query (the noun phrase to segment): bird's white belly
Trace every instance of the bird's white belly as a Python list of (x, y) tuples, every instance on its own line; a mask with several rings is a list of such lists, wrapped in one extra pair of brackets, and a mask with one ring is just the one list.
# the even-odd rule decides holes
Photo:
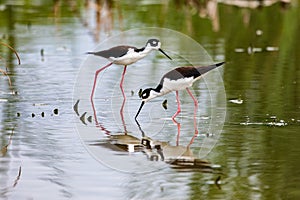
[(121, 57), (117, 58), (110, 57), (109, 60), (115, 64), (122, 65), (128, 65), (132, 64), (145, 57), (148, 54), (144, 54), (133, 52), (130, 53), (125, 55)]
[(176, 80), (171, 80), (167, 78), (165, 78), (163, 83), (163, 87), (161, 91), (165, 94), (170, 92), (172, 91), (183, 90), (187, 88), (192, 86), (194, 80), (193, 77), (189, 77), (191, 78), (184, 78)]

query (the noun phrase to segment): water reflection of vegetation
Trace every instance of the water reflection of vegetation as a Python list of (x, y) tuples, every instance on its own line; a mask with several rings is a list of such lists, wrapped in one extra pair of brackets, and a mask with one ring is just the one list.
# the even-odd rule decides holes
[[(1, 97), (1, 100), (5, 100), (1, 106), (0, 110), (3, 113), (4, 119), (1, 118), (1, 122), (0, 127), (1, 127), (0, 144), (1, 149), (2, 157), (11, 157), (7, 154), (8, 148), (12, 143), (15, 126), (14, 127), (9, 135), (8, 141), (5, 145), (7, 134), (6, 136), (7, 131), (11, 128), (12, 125), (11, 120), (12, 116), (8, 114), (12, 108), (14, 110), (14, 106), (11, 105), (9, 101), (12, 95), (16, 94), (15, 89), (14, 69), (15, 65), (14, 63), (15, 55), (19, 65), (21, 64), (20, 58), (17, 52), (13, 47), (15, 46), (15, 38), (12, 34), (7, 36), (3, 35), (3, 39), (7, 39), (7, 42), (0, 41), (1, 48), (1, 60), (4, 65), (4, 69), (0, 69), (1, 73), (7, 76), (9, 88), (12, 92), (4, 92), (4, 98)], [(12, 14), (10, 9), (8, 9), (7, 15), (9, 19), (7, 21), (7, 28), (9, 33), (13, 32), (14, 29), (13, 24), (14, 23)], [(9, 170), (8, 169), (5, 164), (5, 161), (1, 160), (1, 168), (0, 172)], [(0, 193), (5, 194), (8, 192), (11, 187), (6, 187), (4, 188), (0, 188)], [(14, 183), (12, 187), (16, 186), (21, 174), (21, 167), (19, 167), (19, 174)], [(2, 166), (6, 166), (3, 169)], [(4, 181), (6, 179), (2, 177)]]
[[(293, 118), (297, 117), (296, 113), (292, 114), (295, 109), (298, 109), (299, 97), (299, 91), (296, 83), (297, 79), (297, 73), (299, 73), (299, 68), (296, 61), (299, 56), (300, 52), (297, 48), (299, 42), (296, 38), (296, 34), (300, 31), (296, 29), (299, 17), (298, 13), (298, 9), (294, 8), (288, 13), (282, 13), (275, 17), (268, 17), (273, 13), (277, 12), (278, 7), (274, 6), (263, 12), (254, 10), (250, 14), (251, 20), (246, 28), (239, 28), (238, 33), (233, 34), (237, 27), (232, 28), (228, 27), (224, 27), (226, 33), (228, 33), (226, 37), (228, 42), (226, 46), (226, 57), (233, 61), (232, 66), (225, 69), (225, 73), (226, 87), (230, 93), (228, 95), (229, 97), (233, 95), (237, 96), (241, 95), (249, 102), (261, 102), (253, 105), (258, 107), (247, 107), (248, 102), (244, 107), (244, 115), (254, 116), (258, 114), (266, 115), (267, 114), (274, 114), (280, 117)], [(251, 44), (258, 47), (275, 46), (279, 48), (279, 52), (263, 52), (251, 55), (235, 53), (232, 48), (244, 46), (245, 48)], [(232, 21), (232, 24), (239, 24), (240, 18), (233, 18), (229, 19), (227, 15), (224, 15), (225, 21)], [(262, 36), (256, 36), (255, 31), (260, 28), (264, 28)]]

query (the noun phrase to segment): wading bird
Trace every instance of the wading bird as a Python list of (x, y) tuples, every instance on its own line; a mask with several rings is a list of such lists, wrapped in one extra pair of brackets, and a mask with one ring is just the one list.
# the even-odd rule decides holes
[[(173, 91), (176, 91), (177, 111), (172, 117), (173, 121), (181, 111), (180, 105), (180, 101), (178, 91), (186, 89), (188, 93), (191, 97), (193, 99), (195, 108), (194, 113), (194, 119), (195, 119), (198, 106), (198, 102), (189, 89), (195, 81), (199, 80), (204, 74), (222, 65), (226, 62), (222, 62), (208, 66), (203, 67), (199, 66), (193, 67), (195, 66), (191, 66), (179, 67), (174, 69), (166, 73), (161, 79), (159, 85), (155, 88), (148, 88), (142, 91), (140, 95), (142, 102), (135, 117), (136, 122), (137, 118), (141, 110), (145, 103), (152, 99), (157, 97), (162, 96)], [(196, 127), (196, 120), (194, 120), (195, 131), (197, 132)]]
[(125, 46), (125, 45), (113, 47), (107, 50), (100, 51), (96, 52), (88, 52), (88, 54), (90, 54), (106, 58), (110, 61), (110, 63), (103, 67), (97, 70), (95, 73), (94, 81), (92, 91), (90, 98), (92, 101), (93, 97), (95, 88), (97, 80), (98, 75), (100, 72), (113, 64), (122, 65), (124, 65), (124, 67), (120, 84), (120, 86), (124, 99), (126, 99), (125, 92), (124, 94), (123, 86), (124, 76), (126, 71), (127, 65), (133, 64), (134, 63), (148, 55), (152, 50), (158, 50), (171, 60), (172, 60), (161, 48), (161, 42), (157, 39), (149, 39), (144, 47), (140, 48), (135, 47), (131, 46)]

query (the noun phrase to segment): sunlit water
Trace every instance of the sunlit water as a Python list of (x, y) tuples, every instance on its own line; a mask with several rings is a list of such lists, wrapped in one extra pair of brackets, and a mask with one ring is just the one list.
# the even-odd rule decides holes
[[(46, 8), (35, 6), (28, 8), (19, 5), (2, 10), (1, 30), (6, 42), (14, 46), (19, 52), (22, 64), (18, 66), (12, 55), (2, 48), (3, 58), (8, 59), (10, 76), (12, 80), (13, 89), (18, 95), (11, 95), (5, 76), (1, 76), (0, 99), (1, 116), (1, 148), (8, 144), (7, 152), (3, 152), (0, 161), (0, 199), (193, 199), (298, 199), (300, 195), (299, 146), (299, 68), (296, 62), (300, 52), (292, 46), (299, 46), (299, 40), (295, 37), (299, 31), (294, 26), (299, 18), (299, 7), (293, 7), (282, 11), (277, 4), (262, 10), (245, 10), (220, 4), (219, 8), (220, 32), (213, 32), (216, 26), (211, 27), (211, 21), (199, 18), (198, 14), (181, 5), (186, 10), (180, 11), (172, 2), (168, 10), (165, 5), (150, 3), (134, 8), (129, 4), (116, 3), (113, 7), (114, 15), (114, 25), (111, 30), (108, 16), (97, 33), (94, 13), (92, 8), (80, 8), (81, 14), (70, 11), (66, 5), (61, 8), (64, 13), (54, 17), (52, 4)], [(96, 128), (93, 121), (84, 125), (74, 111), (73, 106), (76, 101), (73, 92), (78, 82), (78, 74), (87, 56), (85, 52), (94, 50), (100, 41), (120, 32), (137, 26), (156, 26), (170, 28), (184, 33), (201, 43), (215, 61), (225, 60), (229, 62), (219, 71), (223, 77), (227, 98), (226, 122), (217, 144), (205, 159), (219, 168), (208, 173), (195, 169), (175, 169), (166, 163), (149, 161), (146, 155), (141, 152), (134, 153), (116, 152), (99, 144), (107, 139), (106, 132)], [(172, 68), (172, 62), (181, 65), (181, 59), (170, 50), (170, 55), (177, 59), (171, 62), (154, 52), (139, 64), (144, 67), (153, 63), (153, 67), (146, 70), (138, 65), (129, 66), (125, 79), (125, 91), (128, 97), (125, 119), (127, 132), (140, 139), (141, 133), (133, 119), (140, 102), (137, 95), (139, 87), (155, 86), (162, 74)], [(120, 66), (112, 65), (99, 80), (95, 100), (98, 121), (112, 134), (124, 134), (124, 128), (119, 112), (122, 97), (118, 85), (122, 71)], [(153, 139), (163, 141), (170, 141), (171, 145), (176, 145), (177, 127), (169, 118), (176, 110), (175, 94), (171, 94), (166, 97), (168, 101), (168, 110), (164, 110), (161, 105), (163, 98), (148, 103), (139, 117), (144, 132)], [(192, 147), (192, 151), (199, 152), (199, 145), (209, 132), (207, 122), (211, 118), (206, 85), (201, 81), (195, 85), (193, 92), (199, 98), (199, 136)], [(193, 103), (186, 92), (181, 92), (182, 102), (182, 112), (178, 120), (181, 124), (181, 135), (178, 143), (184, 146), (188, 144), (193, 134)], [(152, 172), (144, 173), (125, 173), (119, 170), (129, 159), (135, 159), (137, 172), (139, 167), (145, 165), (150, 166)], [(87, 117), (93, 115), (89, 102), (90, 87), (80, 98), (78, 109), (80, 113), (87, 112)], [(107, 160), (99, 160), (95, 152), (106, 153), (111, 156), (111, 162), (122, 166), (117, 168), (107, 164)], [(95, 65), (85, 71), (90, 84), (99, 60), (105, 64), (105, 60), (95, 58)], [(262, 48), (269, 46), (279, 47), (279, 51), (251, 52), (251, 46)], [(157, 15), (165, 14), (170, 16), (157, 22), (144, 10), (150, 10)], [(84, 140), (77, 127), (81, 127), (91, 134)], [(136, 43), (143, 45), (140, 35), (136, 35)], [(278, 19), (269, 19), (268, 14), (278, 16)], [(262, 36), (257, 36), (257, 29), (264, 31)], [(221, 177), (219, 186), (215, 184), (216, 178)], [(139, 85), (135, 86), (136, 78), (140, 76)], [(230, 27), (234, 19), (237, 27)], [(20, 17), (27, 14), (28, 21)], [(140, 13), (132, 14), (133, 9)], [(264, 24), (263, 19), (270, 20)], [(184, 11), (186, 18), (181, 17)], [(283, 31), (275, 35), (279, 29)], [(275, 26), (274, 30), (268, 24)], [(44, 13), (38, 11), (43, 8)]]

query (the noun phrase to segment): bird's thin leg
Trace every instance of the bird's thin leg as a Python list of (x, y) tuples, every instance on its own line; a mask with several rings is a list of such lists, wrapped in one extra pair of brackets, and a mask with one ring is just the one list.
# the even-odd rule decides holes
[(189, 147), (193, 144), (195, 137), (198, 137), (196, 136), (198, 135), (194, 134), (187, 147), (187, 148), (191, 148)]
[(194, 121), (195, 135), (199, 134), (198, 133), (197, 124), (197, 119), (196, 119), (198, 108), (198, 103), (197, 99), (196, 99), (188, 88), (186, 88), (186, 89), (188, 93), (192, 98), (194, 102)]
[(180, 103), (178, 91), (176, 91), (176, 99), (178, 107), (176, 112), (172, 117), (173, 121), (177, 115), (181, 112)]
[(127, 134), (127, 130), (124, 118), (124, 114), (123, 112), (126, 99), (126, 97), (123, 87), (124, 78), (126, 71), (127, 65), (125, 65), (124, 68), (122, 75), (121, 81), (120, 84), (121, 91), (123, 96), (123, 100), (122, 105), (120, 110), (120, 114), (122, 122), (124, 129), (125, 134)]
[(105, 132), (105, 134), (110, 135), (110, 131), (109, 131), (98, 122), (96, 111), (93, 100), (92, 98), (91, 101), (94, 117), (96, 127), (100, 128), (101, 130)]
[(123, 126), (125, 135), (127, 135), (127, 130), (125, 122), (124, 115), (123, 111), (125, 103), (125, 99), (124, 97), (120, 111), (120, 114)]
[(94, 91), (95, 89), (98, 75), (100, 72), (108, 67), (113, 64), (112, 62), (107, 65), (101, 68), (95, 72), (95, 74), (93, 86), (90, 98), (91, 102), (93, 99)]
[(124, 99), (120, 110), (120, 114), (123, 126), (125, 135), (127, 135), (127, 128), (125, 122), (123, 110), (125, 102), (125, 99)]
[(123, 87), (124, 78), (126, 71), (127, 65), (125, 65), (124, 68), (122, 75), (121, 82), (120, 81), (120, 86), (124, 100), (126, 100), (126, 98)]
[(171, 120), (177, 125), (178, 132), (176, 140), (176, 146), (180, 145), (179, 144), (180, 132), (181, 128), (181, 124), (179, 123), (174, 119)]

